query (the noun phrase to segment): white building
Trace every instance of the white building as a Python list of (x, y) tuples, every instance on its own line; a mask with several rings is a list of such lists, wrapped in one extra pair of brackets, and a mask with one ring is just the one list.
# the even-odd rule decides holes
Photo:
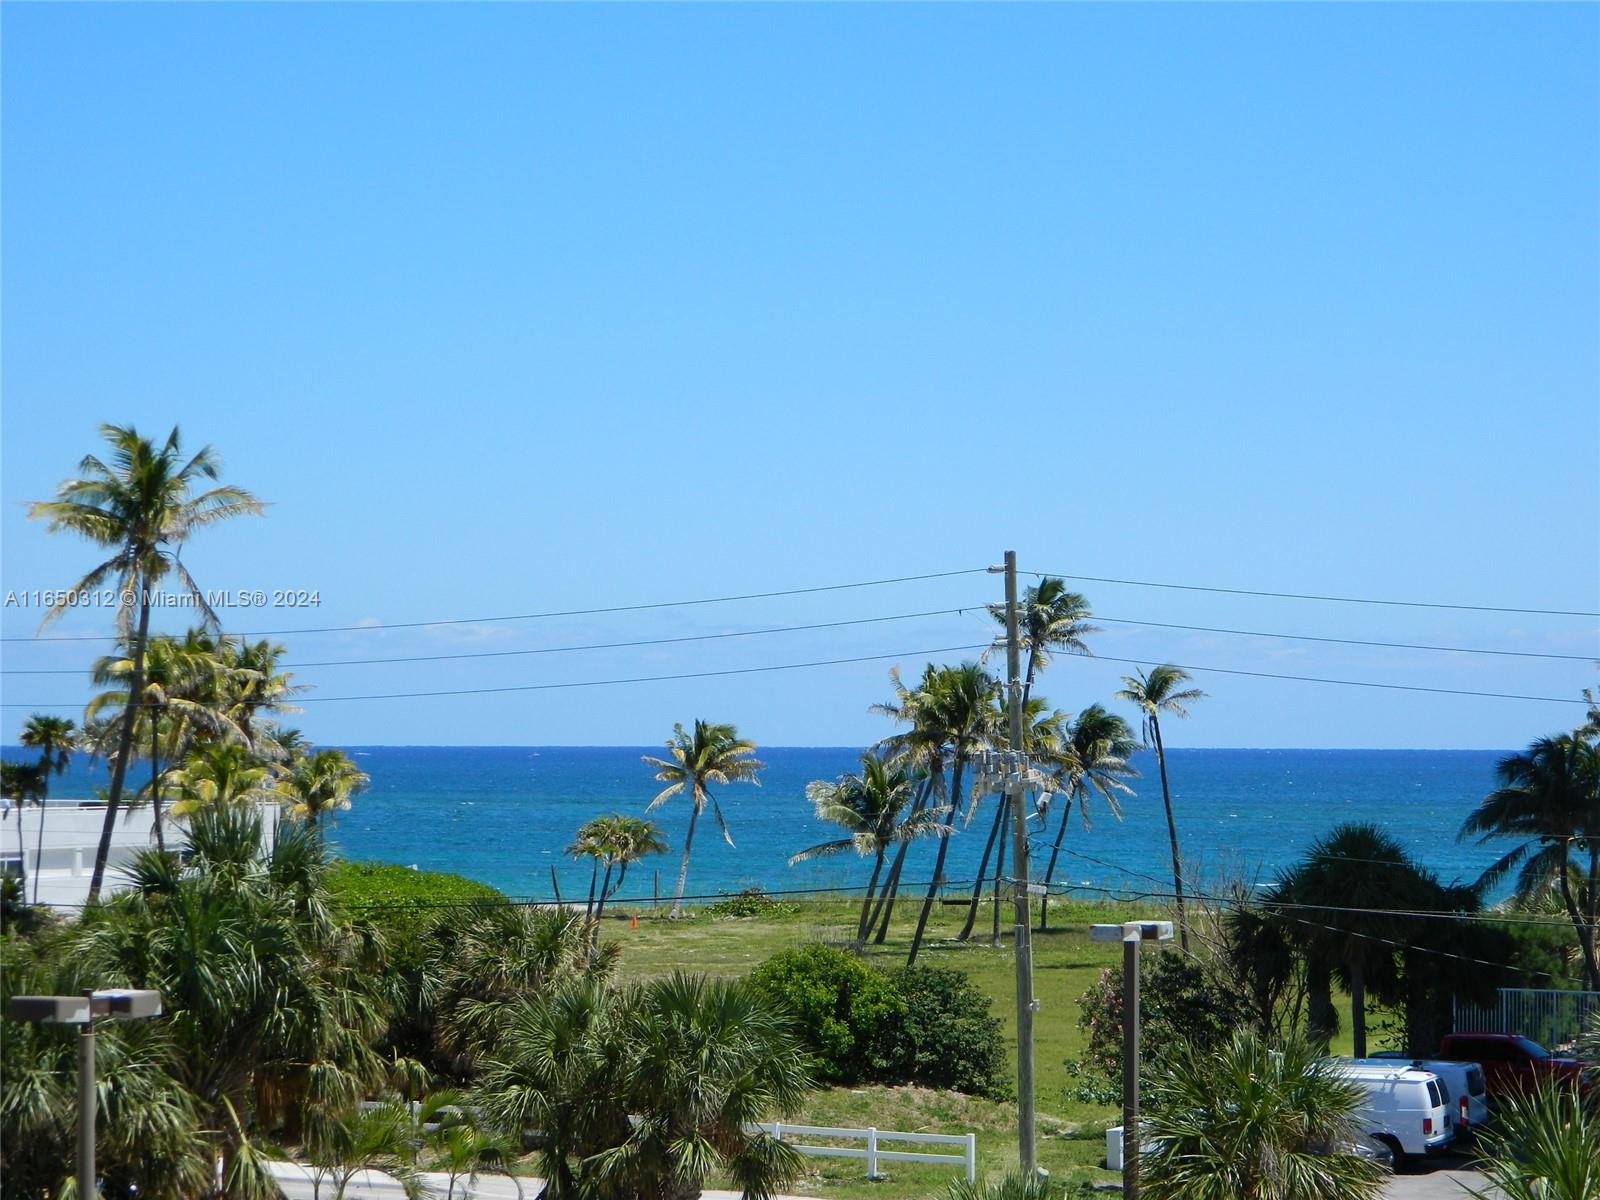
[[(42, 904), (75, 911), (86, 901), (95, 857), (105, 818), (104, 803), (52, 797), (42, 806), (31, 801), (21, 805), (14, 799), (0, 800), (0, 871), (16, 875), (20, 864), (25, 865), (27, 900)], [(124, 805), (119, 809), (102, 886), (102, 895), (126, 888), (124, 869), (139, 850), (156, 847), (153, 811), (148, 805), (131, 807)], [(274, 845), (280, 809), (274, 805), (263, 807), (263, 844), (268, 851)], [(184, 838), (183, 821), (164, 815), (163, 833), (168, 849), (178, 849)]]

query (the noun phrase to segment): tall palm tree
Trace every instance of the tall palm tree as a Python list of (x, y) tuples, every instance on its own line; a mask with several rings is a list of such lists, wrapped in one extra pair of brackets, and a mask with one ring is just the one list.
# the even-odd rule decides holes
[(1319, 1051), (1300, 1038), (1271, 1048), (1253, 1032), (1241, 1031), (1220, 1052), (1175, 1046), (1168, 1069), (1152, 1084), (1150, 1114), (1145, 1125), (1144, 1192), (1153, 1200), (1377, 1200), (1384, 1190), (1384, 1175), (1376, 1165), (1346, 1150), (1358, 1133), (1356, 1122), (1366, 1094), (1318, 1056)]
[[(997, 729), (998, 709), (994, 702), (998, 684), (978, 663), (968, 662), (957, 666), (940, 668), (933, 679), (933, 686), (919, 706), (919, 718), (947, 749), (950, 767), (949, 808), (943, 823), (951, 832), (963, 799), (963, 774), (974, 753), (993, 744)], [(923, 900), (906, 965), (915, 965), (931, 912), (944, 881), (944, 869), (951, 838), (941, 836), (932, 875)]]
[(290, 801), (290, 815), (316, 828), (321, 815), (350, 808), (351, 797), (371, 783), (369, 778), (344, 752), (334, 749), (321, 749), (302, 757), (293, 763), (279, 785)]
[(280, 669), (279, 662), (287, 648), (264, 639), (253, 642), (239, 642), (225, 638), (221, 648), (224, 663), (228, 669), (228, 704), (231, 715), (249, 743), (255, 746), (267, 731), (257, 726), (264, 716), (301, 711), (290, 702), (293, 696), (305, 690), (304, 686), (293, 683), (291, 673)]
[[(1023, 747), (1032, 768), (1045, 777), (1053, 777), (1060, 765), (1069, 716), (1059, 710), (1050, 711), (1045, 700), (1029, 698), (1023, 704)], [(1007, 795), (1001, 791), (996, 798), (996, 810), (975, 877), (968, 914), (958, 938), (965, 941), (970, 937), (978, 914), (987, 871), (992, 855), (996, 864), (993, 883), (994, 911), (996, 926), (993, 936), (997, 945), (1001, 885), (1006, 849), (1005, 838), (1010, 826), (1011, 806)], [(1010, 726), (1006, 699), (997, 690), (998, 707), (993, 719), (996, 738)]]
[[(904, 758), (919, 780), (911, 812), (913, 818), (926, 807), (930, 799), (946, 799), (943, 732), (933, 719), (929, 700), (935, 690), (939, 668), (929, 662), (916, 688), (909, 688), (903, 683), (898, 667), (890, 668), (889, 675), (896, 696), (893, 701), (871, 705), (870, 710), (910, 727), (881, 740), (878, 749), (884, 756)], [(883, 944), (890, 925), (902, 871), (910, 842), (900, 843), (868, 927), (874, 944)]]
[[(110, 447), (110, 464), (91, 454), (80, 462), (78, 477), (60, 483), (55, 500), (33, 503), (29, 517), (46, 521), (50, 532), (72, 532), (114, 553), (85, 574), (45, 617), (46, 624), (67, 609), (73, 591), (93, 591), (114, 580), (125, 600), (118, 608), (118, 625), (124, 635), (133, 629), (134, 665), (128, 694), (142, 697), (151, 604), (155, 587), (171, 573), (195, 603), (208, 625), (217, 625), (215, 613), (179, 558), (178, 549), (193, 531), (231, 518), (262, 513), (263, 505), (249, 492), (228, 484), (193, 493), (198, 481), (217, 479), (220, 463), (208, 446), (184, 461), (176, 426), (159, 448), (132, 428), (105, 424), (100, 431)], [(127, 704), (113, 764), (104, 823), (96, 854), (88, 895), (91, 903), (99, 898), (131, 753), (137, 704)]]
[[(1484, 798), (1462, 826), (1461, 837), (1478, 835), (1481, 843), (1500, 837), (1516, 837), (1522, 841), (1484, 872), (1479, 887), (1491, 886), (1520, 864), (1515, 888), (1519, 899), (1526, 900), (1553, 891), (1559, 894), (1582, 951), (1589, 989), (1600, 990), (1600, 954), (1596, 942), (1596, 928), (1600, 923), (1600, 749), (1580, 736), (1567, 734), (1538, 739), (1523, 752), (1506, 757), (1496, 766), (1500, 787)], [(1572, 851), (1587, 851), (1587, 869), (1574, 866)]]
[[(38, 867), (42, 857), (42, 846), (50, 776), (63, 774), (76, 747), (76, 726), (69, 718), (36, 713), (27, 719), (19, 735), (20, 745), (40, 751), (37, 767), (40, 790), (38, 800), (39, 814), (33, 886), (33, 901), (38, 904), (39, 886)], [(19, 804), (19, 843), (21, 832), (21, 809)]]
[[(135, 745), (149, 747), (150, 779), (146, 790), (153, 808), (154, 828), (158, 849), (166, 850), (161, 783), (164, 766), (182, 759), (197, 740), (242, 741), (244, 736), (228, 715), (222, 701), (221, 680), (226, 671), (218, 646), (230, 639), (218, 639), (201, 629), (189, 629), (182, 638), (153, 634), (146, 644), (144, 697), (135, 715)], [(126, 646), (95, 661), (91, 669), (91, 681), (106, 689), (93, 697), (85, 709), (86, 726), (108, 716), (118, 720), (126, 709), (134, 664), (133, 647)]]
[(1123, 678), (1125, 687), (1116, 694), (1117, 698), (1133, 703), (1141, 712), (1144, 737), (1156, 754), (1160, 777), (1169, 838), (1176, 906), (1182, 950), (1188, 951), (1188, 939), (1179, 844), (1173, 812), (1167, 765), (1160, 721), (1162, 714), (1178, 718), (1187, 718), (1187, 705), (1205, 697), (1199, 689), (1184, 687), (1192, 680), (1186, 671), (1169, 664), (1163, 664)]
[[(1432, 907), (1436, 892), (1397, 840), (1373, 824), (1343, 824), (1313, 844), (1303, 861), (1284, 874), (1267, 896), (1266, 911), (1276, 913), (1292, 942), (1302, 947), (1318, 991), (1330, 973), (1342, 977), (1349, 993), (1355, 1057), (1366, 1057), (1366, 996), (1374, 988), (1385, 998), (1397, 1000), (1396, 946), (1409, 942), (1413, 920), (1379, 913), (1379, 909), (1424, 910)], [(1312, 906), (1315, 921), (1303, 921), (1301, 906)]]
[(890, 848), (924, 836), (948, 836), (949, 828), (941, 823), (946, 811), (944, 807), (913, 809), (917, 787), (906, 760), (869, 752), (861, 756), (862, 773), (843, 776), (837, 781), (813, 781), (805, 791), (817, 818), (840, 826), (848, 836), (814, 845), (791, 856), (790, 864), (847, 851), (873, 856), (873, 869), (864, 895), (855, 942), (858, 947), (865, 943), (876, 890)]
[[(1021, 643), (1028, 653), (1022, 690), (1025, 703), (1030, 696), (1036, 672), (1049, 666), (1051, 653), (1063, 651), (1083, 655), (1090, 654), (1085, 638), (1102, 630), (1089, 623), (1091, 609), (1087, 598), (1079, 593), (1068, 591), (1064, 580), (1046, 575), (1038, 584), (1025, 589), (1019, 609)], [(1005, 606), (991, 606), (991, 613), (1003, 627), (1006, 622)]]
[[(1138, 774), (1128, 761), (1139, 746), (1132, 730), (1122, 718), (1095, 704), (1084, 709), (1072, 722), (1065, 750), (1065, 765), (1062, 773), (1064, 800), (1056, 834), (1043, 878), (1047, 890), (1053, 880), (1072, 810), (1075, 804), (1085, 832), (1091, 828), (1090, 803), (1093, 796), (1101, 797), (1116, 819), (1121, 819), (1120, 797), (1133, 794), (1126, 780)], [(1041, 931), (1047, 927), (1048, 890), (1041, 898), (1039, 925)]]
[(696, 718), (691, 732), (678, 723), (666, 745), (670, 758), (643, 757), (643, 761), (656, 769), (655, 780), (668, 784), (647, 806), (651, 811), (677, 795), (687, 792), (691, 801), (691, 812), (683, 846), (675, 900), (669, 916), (680, 915), (696, 823), (708, 803), (728, 845), (734, 845), (719, 806), (709, 786), (745, 782), (759, 785), (758, 773), (765, 765), (754, 759), (755, 743), (740, 738), (734, 725), (712, 723)]

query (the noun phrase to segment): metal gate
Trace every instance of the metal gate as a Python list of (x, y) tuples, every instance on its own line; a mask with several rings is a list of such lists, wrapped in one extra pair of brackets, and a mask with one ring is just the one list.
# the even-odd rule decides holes
[(1591, 1015), (1600, 1011), (1600, 992), (1541, 989), (1499, 989), (1497, 1005), (1480, 1007), (1455, 1001), (1453, 1011), (1454, 1032), (1498, 1032), (1519, 1034), (1552, 1049), (1566, 1046), (1577, 1039)]

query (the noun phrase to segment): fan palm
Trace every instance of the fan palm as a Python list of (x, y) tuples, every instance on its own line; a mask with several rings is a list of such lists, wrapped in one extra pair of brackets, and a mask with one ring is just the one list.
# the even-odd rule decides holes
[[(36, 847), (33, 898), (37, 905), (39, 890), (38, 867), (42, 857), (42, 846), (50, 776), (64, 773), (76, 745), (76, 726), (69, 718), (37, 713), (27, 719), (19, 735), (20, 745), (39, 751), (40, 757), (36, 767), (41, 791), (38, 798), (39, 818)], [(19, 853), (21, 849), (21, 811), (19, 805)]]
[(343, 752), (335, 749), (322, 749), (305, 756), (294, 762), (278, 786), (290, 801), (289, 814), (315, 827), (324, 814), (349, 809), (352, 797), (370, 783), (369, 777)]
[[(1522, 841), (1484, 872), (1479, 886), (1492, 886), (1520, 864), (1515, 891), (1522, 901), (1551, 890), (1559, 894), (1582, 951), (1589, 989), (1600, 990), (1600, 953), (1596, 944), (1596, 930), (1600, 923), (1600, 749), (1577, 735), (1562, 735), (1535, 740), (1526, 751), (1506, 757), (1496, 767), (1500, 787), (1484, 798), (1462, 826), (1461, 837), (1477, 835), (1482, 843), (1500, 837), (1516, 837)], [(1587, 851), (1587, 868), (1573, 869), (1572, 850)]]
[(1197, 689), (1183, 687), (1191, 680), (1186, 671), (1169, 664), (1162, 664), (1123, 678), (1125, 687), (1117, 693), (1117, 698), (1133, 703), (1141, 712), (1145, 739), (1155, 752), (1161, 781), (1172, 865), (1175, 903), (1182, 949), (1188, 951), (1188, 936), (1179, 845), (1172, 805), (1167, 765), (1160, 721), (1163, 714), (1178, 718), (1187, 718), (1187, 705), (1204, 698), (1204, 693)]
[(1252, 1032), (1240, 1032), (1219, 1052), (1200, 1052), (1183, 1044), (1173, 1048), (1168, 1070), (1151, 1084), (1151, 1112), (1142, 1131), (1148, 1149), (1142, 1159), (1146, 1194), (1153, 1200), (1375, 1200), (1383, 1192), (1383, 1173), (1373, 1163), (1344, 1150), (1356, 1136), (1355, 1119), (1366, 1098), (1359, 1086), (1343, 1078), (1302, 1038), (1271, 1048)]
[(755, 744), (739, 737), (734, 725), (710, 723), (696, 718), (691, 732), (678, 723), (666, 745), (670, 757), (666, 759), (644, 756), (643, 761), (656, 769), (655, 779), (668, 785), (650, 802), (649, 809), (653, 810), (675, 796), (688, 793), (692, 808), (682, 850), (676, 893), (670, 916), (677, 917), (681, 911), (696, 824), (703, 809), (709, 805), (728, 845), (734, 845), (711, 786), (743, 782), (759, 784), (758, 774), (764, 765), (754, 758)]
[(946, 813), (945, 807), (913, 809), (917, 787), (904, 758), (889, 758), (869, 751), (861, 756), (862, 769), (860, 775), (847, 775), (835, 782), (815, 781), (807, 785), (806, 794), (818, 819), (840, 826), (848, 836), (814, 845), (791, 856), (790, 864), (848, 851), (873, 856), (873, 867), (863, 900), (856, 936), (856, 946), (864, 945), (877, 886), (890, 848), (924, 836), (946, 837), (951, 830), (940, 822)]
[[(1097, 794), (1117, 819), (1121, 818), (1120, 797), (1132, 794), (1132, 789), (1125, 781), (1138, 773), (1128, 762), (1138, 745), (1133, 732), (1122, 718), (1095, 704), (1086, 708), (1072, 721), (1067, 738), (1062, 772), (1064, 800), (1056, 834), (1042, 881), (1047, 889), (1053, 880), (1072, 810), (1075, 804), (1085, 832), (1091, 828), (1090, 803)], [(1040, 901), (1040, 930), (1046, 929), (1048, 890)]]
[(1576, 1090), (1546, 1085), (1527, 1095), (1510, 1094), (1497, 1100), (1495, 1119), (1480, 1135), (1480, 1168), (1495, 1191), (1472, 1191), (1483, 1200), (1600, 1200), (1600, 1105), (1593, 1097), (1583, 1098)]
[[(171, 573), (196, 604), (209, 626), (217, 625), (215, 613), (179, 558), (178, 548), (195, 530), (238, 516), (259, 514), (263, 507), (253, 494), (226, 484), (195, 494), (192, 490), (200, 479), (215, 480), (219, 471), (219, 461), (208, 446), (184, 461), (176, 426), (159, 448), (132, 428), (106, 424), (100, 430), (110, 447), (110, 464), (91, 454), (79, 464), (80, 477), (61, 482), (55, 500), (31, 504), (29, 516), (46, 521), (50, 532), (72, 532), (113, 551), (112, 556), (88, 571), (45, 617), (47, 623), (66, 609), (73, 592), (94, 590), (113, 580), (125, 597), (118, 609), (118, 625), (125, 636), (133, 629), (134, 665), (128, 693), (135, 698), (143, 695), (145, 655), (154, 588)], [(124, 716), (113, 763), (106, 812), (88, 892), (91, 903), (99, 897), (131, 753), (137, 704), (128, 704)]]

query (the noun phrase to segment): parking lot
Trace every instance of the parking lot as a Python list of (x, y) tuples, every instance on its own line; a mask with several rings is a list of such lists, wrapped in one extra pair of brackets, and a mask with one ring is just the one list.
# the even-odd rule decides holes
[(1489, 1188), (1479, 1173), (1469, 1167), (1465, 1156), (1450, 1155), (1409, 1169), (1391, 1179), (1384, 1195), (1391, 1200), (1467, 1200), (1477, 1190), (1488, 1197), (1501, 1194)]

